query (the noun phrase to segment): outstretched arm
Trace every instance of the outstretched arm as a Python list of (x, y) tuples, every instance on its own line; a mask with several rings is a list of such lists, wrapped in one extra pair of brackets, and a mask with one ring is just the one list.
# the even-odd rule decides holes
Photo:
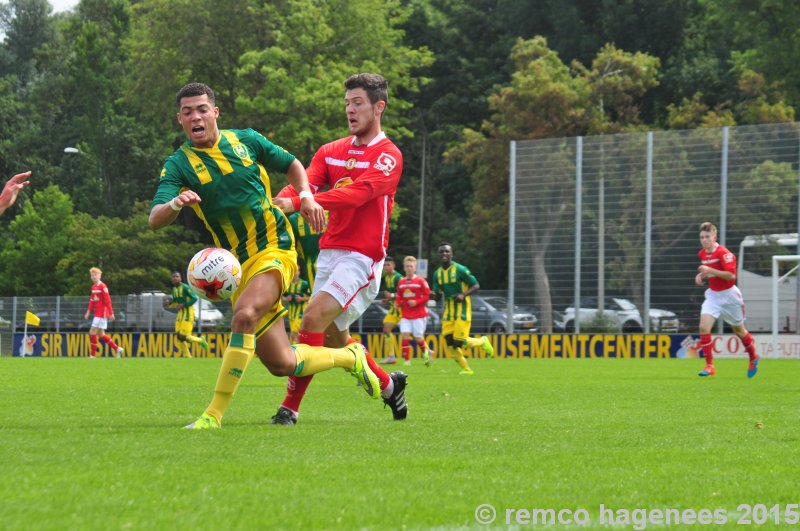
[(6, 183), (0, 196), (0, 215), (9, 207), (13, 205), (16, 200), (21, 189), (30, 184), (28, 178), (33, 172), (29, 171), (15, 175)]

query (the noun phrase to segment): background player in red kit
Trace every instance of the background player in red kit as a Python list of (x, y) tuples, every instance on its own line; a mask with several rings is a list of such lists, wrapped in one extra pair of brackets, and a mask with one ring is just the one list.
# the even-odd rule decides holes
[[(388, 82), (379, 74), (363, 73), (350, 76), (345, 82), (345, 110), (351, 135), (324, 145), (316, 152), (307, 170), (310, 186), (318, 203), (330, 213), (328, 225), (320, 240), (320, 251), (312, 297), (305, 310), (299, 334), (299, 342), (314, 346), (340, 347), (355, 342), (350, 336), (348, 328), (374, 300), (379, 290), (380, 278), (389, 238), (389, 222), (396, 190), (403, 168), (402, 153), (381, 129), (381, 118), (388, 101)], [(379, 379), (382, 401), (390, 406), (395, 420), (402, 420), (408, 415), (405, 397), (406, 375), (399, 371), (389, 375), (368, 355), (368, 365)], [(295, 424), (300, 403), (312, 377), (289, 377), (286, 397), (271, 423), (288, 425)], [(300, 196), (288, 186), (273, 200), (286, 213), (298, 210)]]
[(93, 310), (94, 315), (89, 333), (90, 335), (91, 350), (90, 357), (95, 358), (98, 345), (98, 337), (111, 348), (115, 351), (117, 359), (125, 352), (122, 348), (117, 345), (105, 331), (107, 327), (107, 322), (115, 319), (111, 298), (107, 287), (101, 280), (102, 272), (98, 267), (93, 267), (89, 270), (92, 283), (91, 292), (89, 305), (85, 314), (84, 319), (88, 319)]
[(417, 259), (412, 256), (407, 256), (404, 260), (405, 277), (398, 281), (395, 302), (401, 312), (400, 330), (402, 339), (402, 351), (406, 365), (410, 364), (410, 337), (413, 337), (419, 349), (426, 366), (430, 366), (431, 358), (428, 346), (424, 338), (428, 312), (426, 304), (430, 297), (431, 290), (425, 279), (416, 275)]
[(756, 354), (753, 338), (744, 326), (745, 312), (742, 294), (735, 284), (736, 276), (736, 256), (717, 242), (717, 229), (710, 221), (700, 225), (700, 242), (703, 247), (698, 254), (701, 264), (695, 279), (696, 285), (703, 285), (707, 278), (709, 287), (705, 292), (705, 300), (701, 308), (700, 327), (700, 347), (706, 359), (706, 366), (698, 375), (703, 376), (715, 376), (715, 369), (713, 363), (713, 347), (711, 339), (711, 330), (715, 322), (720, 316), (731, 325), (734, 332), (741, 340), (750, 358), (747, 375), (751, 379), (758, 370), (759, 358)]

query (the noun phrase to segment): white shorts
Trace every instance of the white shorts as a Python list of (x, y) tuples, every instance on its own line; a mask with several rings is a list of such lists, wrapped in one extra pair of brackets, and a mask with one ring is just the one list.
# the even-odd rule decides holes
[(95, 328), (99, 328), (105, 330), (107, 327), (107, 319), (105, 318), (98, 317), (94, 317), (92, 321), (91, 327)]
[(399, 325), (401, 334), (411, 334), (412, 337), (417, 338), (424, 338), (425, 331), (427, 323), (427, 317), (421, 317), (423, 318), (411, 319), (402, 318)]
[(314, 283), (313, 294), (323, 291), (329, 294), (337, 300), (344, 310), (334, 321), (338, 329), (342, 331), (347, 330), (350, 325), (356, 321), (377, 296), (380, 285), (380, 273), (383, 267), (383, 260), (376, 262), (369, 257), (354, 251), (331, 249), (322, 249), (316, 261), (317, 270)]
[(705, 292), (705, 300), (701, 308), (701, 314), (705, 314), (710, 315), (717, 319), (721, 316), (726, 322), (732, 325), (743, 325), (745, 318), (745, 311), (743, 298), (738, 286), (734, 286), (726, 290), (720, 291), (714, 291), (708, 288)]

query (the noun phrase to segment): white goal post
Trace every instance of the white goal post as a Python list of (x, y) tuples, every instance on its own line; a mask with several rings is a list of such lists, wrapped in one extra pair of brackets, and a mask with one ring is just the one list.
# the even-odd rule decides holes
[(789, 261), (800, 262), (800, 255), (772, 255), (772, 333), (773, 355), (777, 355), (777, 346), (779, 330), (779, 283), (797, 270), (800, 264), (796, 265), (784, 275), (779, 277), (779, 263)]

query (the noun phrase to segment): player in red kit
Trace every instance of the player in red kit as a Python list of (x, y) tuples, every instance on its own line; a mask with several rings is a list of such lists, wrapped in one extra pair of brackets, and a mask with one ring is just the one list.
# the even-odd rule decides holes
[[(396, 190), (403, 168), (403, 158), (400, 151), (381, 129), (381, 118), (388, 101), (388, 82), (378, 74), (363, 73), (350, 76), (345, 82), (345, 109), (351, 135), (322, 146), (315, 154), (307, 170), (310, 186), (318, 203), (330, 213), (328, 225), (319, 242), (320, 251), (312, 297), (304, 313), (299, 334), (299, 343), (315, 346), (342, 347), (355, 341), (349, 336), (349, 327), (375, 299), (379, 291), (381, 273), (389, 239), (389, 222)], [(395, 420), (402, 420), (408, 415), (405, 397), (406, 375), (399, 371), (389, 375), (368, 355), (368, 366), (380, 381), (380, 394), (385, 404), (390, 406)], [(290, 377), (287, 386), (287, 395), (273, 420), (273, 424), (291, 425), (296, 423), (298, 408), (312, 377)], [(274, 204), (287, 213), (297, 210), (301, 196), (287, 186), (274, 200)]]
[(413, 337), (419, 349), (426, 366), (430, 366), (431, 360), (429, 348), (424, 338), (428, 312), (426, 304), (430, 297), (431, 291), (425, 279), (416, 275), (416, 258), (408, 255), (404, 260), (404, 270), (407, 275), (398, 282), (395, 300), (401, 311), (400, 327), (403, 357), (406, 365), (410, 365), (410, 338)]
[(716, 375), (713, 363), (713, 347), (711, 339), (711, 330), (715, 322), (720, 316), (731, 325), (734, 332), (741, 340), (750, 358), (747, 375), (751, 379), (758, 371), (759, 358), (756, 354), (754, 340), (744, 326), (745, 312), (743, 297), (735, 283), (736, 277), (736, 256), (717, 242), (717, 228), (710, 222), (701, 223), (699, 235), (702, 248), (698, 254), (701, 264), (695, 279), (696, 284), (702, 286), (707, 278), (709, 287), (705, 292), (705, 300), (701, 308), (700, 327), (700, 347), (706, 359), (706, 367), (698, 374), (703, 377)]
[(89, 305), (85, 314), (84, 319), (88, 319), (92, 311), (94, 315), (89, 333), (90, 335), (91, 349), (90, 358), (95, 358), (98, 345), (98, 337), (112, 349), (116, 352), (116, 358), (120, 358), (125, 350), (118, 346), (105, 331), (107, 327), (107, 322), (115, 319), (111, 298), (107, 287), (101, 280), (102, 272), (98, 267), (93, 267), (89, 270), (92, 283), (91, 292)]

